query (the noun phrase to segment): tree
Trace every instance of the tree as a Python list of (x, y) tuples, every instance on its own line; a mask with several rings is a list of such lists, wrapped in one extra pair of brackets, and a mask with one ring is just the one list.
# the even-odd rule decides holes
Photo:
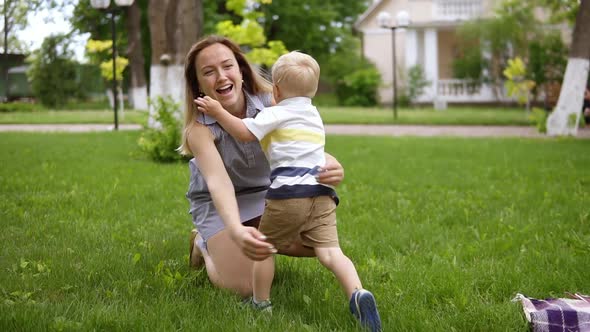
[[(117, 54), (115, 59), (116, 69), (116, 75), (113, 74), (112, 42), (112, 40), (101, 41), (90, 39), (86, 45), (86, 52), (92, 63), (100, 65), (101, 75), (107, 82), (112, 82), (115, 77), (117, 81), (117, 96), (119, 96), (120, 108), (121, 112), (124, 108), (123, 105), (122, 88), (120, 83), (123, 79), (123, 72), (129, 63), (128, 59)], [(115, 101), (114, 96), (110, 89), (107, 92), (111, 106), (113, 106)]]
[(569, 57), (560, 94), (556, 108), (550, 115), (547, 120), (547, 133), (552, 136), (565, 135), (576, 135), (578, 127), (583, 100), (584, 91), (587, 84), (590, 61), (590, 26), (590, 0), (582, 0), (576, 17)]
[(280, 55), (287, 53), (287, 50), (281, 40), (272, 40), (267, 42), (263, 27), (258, 22), (263, 18), (263, 14), (257, 10), (259, 3), (269, 3), (273, 0), (255, 0), (249, 3), (245, 0), (231, 0), (226, 3), (226, 8), (242, 20), (236, 24), (231, 20), (224, 20), (216, 24), (216, 33), (228, 37), (247, 50), (246, 55), (250, 63), (265, 67), (271, 67)]
[(299, 50), (315, 57), (321, 64), (325, 62), (343, 47), (343, 40), (352, 34), (352, 26), (356, 19), (367, 7), (367, 1), (316, 0), (301, 1), (297, 0), (282, 0), (262, 5), (260, 10), (265, 14), (260, 23), (264, 26), (265, 34), (269, 40), (282, 40), (288, 49)]
[(358, 38), (353, 35), (353, 25), (357, 18), (367, 7), (370, 1), (312, 0), (305, 1), (293, 0), (282, 0), (260, 5), (260, 9), (264, 15), (259, 21), (264, 28), (266, 37), (270, 40), (279, 40), (283, 42), (287, 49), (298, 50), (312, 55), (318, 62), (322, 69), (321, 80), (333, 87), (340, 104), (357, 104), (370, 105), (376, 103), (376, 97), (372, 93), (363, 95), (360, 91), (353, 88), (361, 86), (369, 91), (380, 84), (381, 77), (375, 75), (375, 66), (362, 59)]
[[(129, 92), (130, 101), (133, 108), (147, 110), (147, 91), (146, 74), (149, 70), (145, 63), (145, 54), (149, 52), (149, 30), (145, 21), (147, 9), (147, 0), (135, 0), (130, 8), (126, 8), (122, 14), (116, 16), (117, 41), (116, 42), (118, 53), (125, 55), (129, 58), (130, 63), (129, 68), (130, 83)], [(89, 1), (80, 1), (75, 4), (74, 13), (70, 21), (75, 30), (84, 33), (90, 33), (89, 39), (100, 40), (106, 40), (111, 39), (111, 33), (110, 16), (99, 10), (92, 8)], [(71, 3), (71, 0), (61, 2), (61, 6)]]
[(382, 81), (379, 73), (374, 65), (365, 58), (360, 56), (360, 43), (359, 39), (352, 36), (345, 36), (341, 42), (342, 48), (332, 56), (325, 60), (321, 70), (321, 77), (333, 86), (340, 105), (352, 106), (356, 105), (361, 106), (373, 106), (377, 104), (377, 91)]
[(4, 0), (0, 6), (0, 10), (3, 18), (2, 33), (2, 39), (3, 53), (6, 54), (10, 51), (21, 52), (26, 51), (27, 45), (23, 45), (17, 38), (14, 32), (23, 29), (28, 25), (27, 16), (31, 11), (36, 11), (41, 5), (43, 0)]
[(539, 6), (543, 7), (549, 10), (550, 16), (550, 21), (555, 23), (559, 23), (564, 21), (568, 22), (573, 25), (575, 23), (579, 8), (580, 0), (536, 0)]
[(529, 56), (528, 67), (530, 70), (530, 78), (537, 84), (533, 90), (534, 98), (542, 91), (544, 91), (544, 102), (546, 110), (552, 107), (550, 97), (554, 86), (558, 85), (562, 81), (567, 61), (567, 48), (559, 32), (555, 31), (539, 38), (531, 42), (529, 46)]
[(72, 60), (73, 56), (73, 52), (70, 48), (68, 35), (56, 35), (45, 38), (40, 49), (33, 52), (30, 60), (31, 64), (28, 74), (34, 96), (38, 97), (42, 104), (49, 107), (57, 107), (65, 104), (68, 98), (76, 94), (77, 86), (76, 78), (77, 74), (76, 69), (76, 63)]
[[(501, 96), (503, 92), (503, 70), (507, 67), (509, 59), (517, 55), (528, 60), (528, 47), (531, 41), (535, 40), (542, 32), (536, 27), (540, 26), (534, 15), (535, 4), (527, 1), (509, 0), (504, 2), (495, 12), (495, 17), (467, 22), (459, 28), (458, 33), (462, 41), (459, 48), (462, 55), (453, 61), (456, 77), (467, 78), (489, 82), (494, 89), (495, 96)], [(482, 69), (487, 72), (487, 77), (481, 77)]]
[(148, 7), (148, 13), (151, 42), (150, 97), (153, 101), (157, 97), (170, 97), (177, 103), (184, 104), (184, 88), (183, 84), (184, 68), (184, 58), (192, 45), (197, 41), (202, 31), (203, 20), (201, 0), (149, 0)]
[[(148, 107), (147, 85), (145, 71), (145, 59), (143, 49), (141, 23), (141, 10), (139, 0), (136, 0), (127, 11), (127, 25), (128, 41), (127, 54), (130, 61), (130, 81), (129, 96), (130, 102), (133, 108), (147, 111)], [(147, 1), (142, 1), (147, 4)]]

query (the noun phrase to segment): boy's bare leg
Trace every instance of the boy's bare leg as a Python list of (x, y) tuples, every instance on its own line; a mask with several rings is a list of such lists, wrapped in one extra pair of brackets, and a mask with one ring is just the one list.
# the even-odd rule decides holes
[(339, 281), (349, 300), (349, 305), (351, 312), (359, 321), (363, 327), (373, 332), (381, 331), (382, 329), (380, 316), (377, 309), (377, 305), (373, 294), (369, 291), (363, 289), (355, 267), (348, 257), (343, 254), (340, 248), (315, 248), (316, 254), (322, 265), (331, 270)]
[(265, 301), (270, 299), (271, 288), (274, 277), (275, 264), (274, 263), (274, 255), (262, 261), (254, 262), (253, 273), (253, 299), (258, 303)]
[(314, 248), (316, 254), (321, 264), (330, 270), (337, 278), (347, 296), (349, 300), (356, 289), (361, 289), (362, 285), (357, 272), (351, 260), (346, 256), (344, 254), (341, 249), (337, 247), (331, 248)]

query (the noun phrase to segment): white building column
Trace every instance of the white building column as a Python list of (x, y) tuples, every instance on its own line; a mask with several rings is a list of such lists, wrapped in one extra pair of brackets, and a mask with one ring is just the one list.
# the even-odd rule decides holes
[(405, 68), (410, 68), (418, 64), (418, 44), (417, 31), (413, 29), (406, 29), (405, 34)]
[(426, 89), (426, 93), (430, 99), (434, 100), (437, 95), (438, 79), (438, 65), (438, 46), (437, 29), (430, 28), (425, 30), (424, 35), (424, 68), (426, 79), (431, 82), (430, 89)]

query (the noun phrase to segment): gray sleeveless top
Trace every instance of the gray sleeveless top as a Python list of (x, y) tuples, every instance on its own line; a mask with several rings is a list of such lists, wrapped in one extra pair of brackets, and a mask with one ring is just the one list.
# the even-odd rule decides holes
[[(242, 223), (263, 214), (264, 207), (264, 199), (270, 183), (270, 170), (268, 162), (262, 150), (258, 141), (243, 143), (236, 140), (223, 129), (213, 118), (201, 113), (197, 121), (207, 126), (214, 135), (214, 142), (228, 174), (234, 186)], [(193, 216), (193, 222), (205, 241), (210, 237), (224, 228), (224, 224), (219, 216), (213, 203), (206, 183), (198, 167), (197, 161), (194, 157), (189, 163), (190, 173), (190, 183), (186, 196), (190, 203), (189, 213)], [(244, 91), (247, 106), (246, 117), (254, 118), (264, 107), (271, 105), (271, 94), (250, 95)]]

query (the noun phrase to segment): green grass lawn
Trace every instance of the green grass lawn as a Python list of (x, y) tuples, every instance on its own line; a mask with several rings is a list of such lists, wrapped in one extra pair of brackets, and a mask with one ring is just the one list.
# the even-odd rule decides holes
[[(441, 111), (425, 108), (410, 109), (402, 108), (398, 110), (398, 119), (394, 120), (392, 110), (388, 108), (369, 108), (324, 106), (318, 108), (326, 124), (417, 124), (436, 125), (533, 125), (524, 110), (511, 108), (480, 108), (456, 107)], [(0, 113), (0, 124), (32, 123), (36, 124), (51, 123), (113, 123), (113, 112), (109, 110), (100, 111), (94, 110), (86, 110), (80, 111), (64, 110), (56, 111), (19, 112)], [(143, 125), (147, 124), (147, 112), (142, 112), (130, 110), (119, 116), (121, 123), (138, 123)]]
[[(567, 139), (492, 139), (352, 137), (328, 136), (327, 148), (345, 167), (347, 177), (338, 190), (341, 200), (338, 210), (339, 231), (342, 248), (355, 263), (365, 287), (375, 292), (386, 331), (528, 331), (519, 303), (510, 302), (517, 292), (536, 297), (561, 297), (566, 292), (590, 293), (588, 270), (590, 263), (590, 141)], [(231, 331), (359, 331), (348, 310), (347, 303), (333, 277), (314, 260), (277, 257), (277, 273), (273, 290), (274, 312), (270, 318), (239, 306), (239, 299), (210, 285), (204, 272), (189, 271), (187, 264), (189, 232), (191, 225), (185, 194), (189, 176), (186, 164), (154, 164), (139, 154), (136, 144), (139, 132), (111, 132), (107, 133), (55, 134), (0, 133), (0, 218), (3, 230), (0, 234), (0, 331), (41, 330), (171, 331), (176, 330)]]
[[(110, 124), (114, 123), (114, 112), (111, 110), (85, 110), (81, 111), (71, 110), (61, 110), (57, 111), (20, 112), (0, 113), (0, 124), (85, 124), (89, 123), (100, 124)], [(143, 111), (128, 110), (118, 114), (118, 121), (122, 124), (136, 124), (147, 125), (148, 113)]]
[(360, 108), (352, 107), (348, 108), (336, 107), (318, 107), (319, 110), (325, 123), (340, 124), (414, 124), (437, 125), (530, 125), (534, 124), (529, 118), (527, 113), (521, 109), (495, 107), (497, 108), (484, 108), (452, 107), (446, 110), (436, 110), (429, 108), (423, 108), (409, 109), (403, 108), (398, 110), (397, 114), (398, 118), (394, 120), (394, 114), (392, 109), (384, 108)]

